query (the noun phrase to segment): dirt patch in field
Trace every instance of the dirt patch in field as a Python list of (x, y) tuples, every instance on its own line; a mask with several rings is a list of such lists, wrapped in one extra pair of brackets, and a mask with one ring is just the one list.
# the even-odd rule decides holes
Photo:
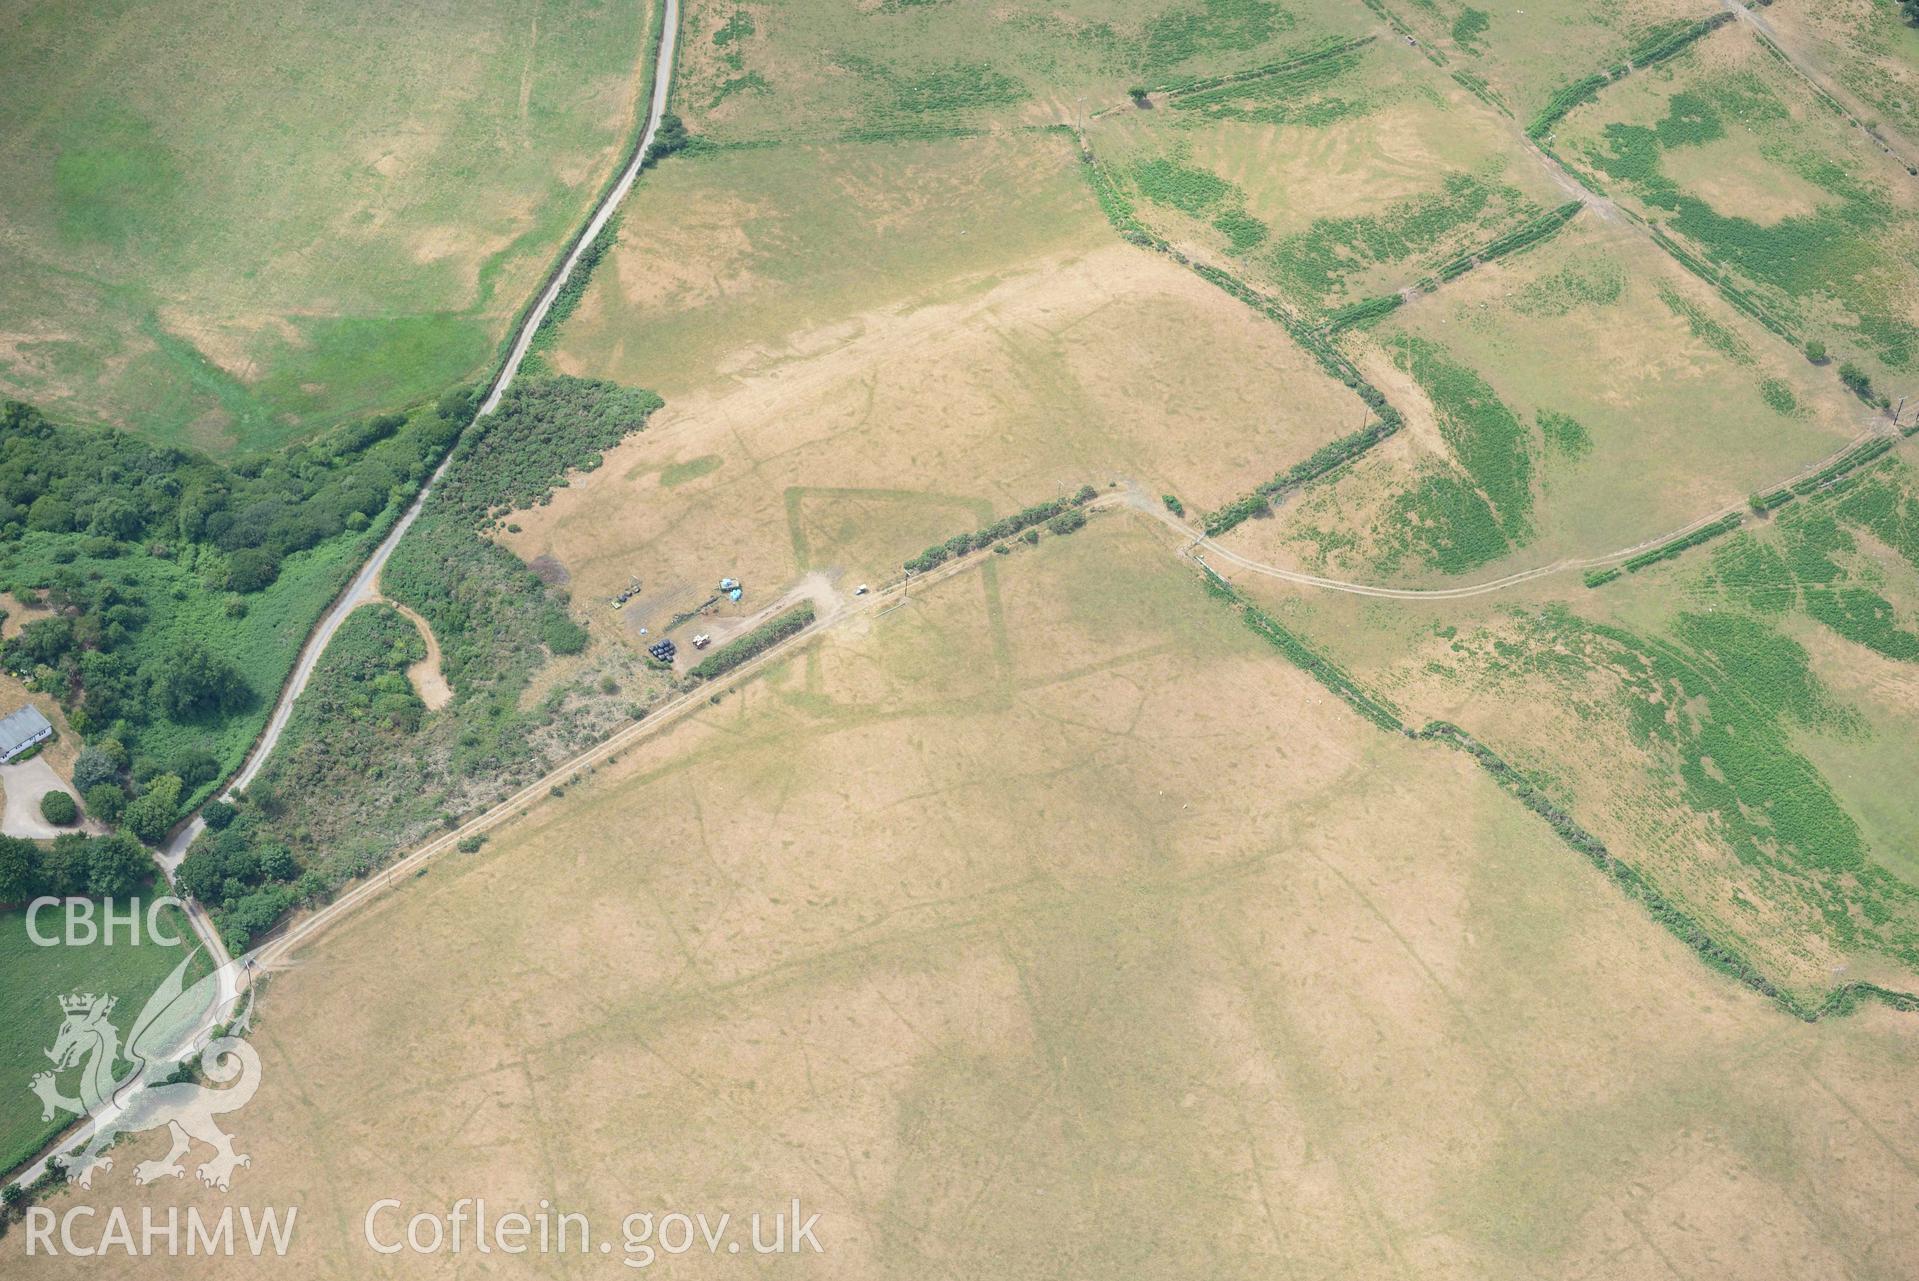
[(0, 639), (11, 639), (17, 636), (27, 623), (52, 616), (51, 610), (44, 605), (30, 606), (23, 604), (10, 592), (0, 592), (0, 611), (4, 611), (4, 618), (0, 618)]
[(528, 564), (529, 570), (544, 583), (550, 586), (563, 585), (570, 581), (571, 575), (563, 563), (549, 554), (543, 554), (533, 558)]
[(1700, 198), (1724, 217), (1744, 219), (1770, 227), (1791, 218), (1813, 215), (1833, 197), (1791, 169), (1768, 160), (1763, 154), (1764, 143), (1758, 136), (1743, 131), (1702, 144), (1671, 149), (1662, 153), (1661, 162), (1665, 173), (1686, 190)]

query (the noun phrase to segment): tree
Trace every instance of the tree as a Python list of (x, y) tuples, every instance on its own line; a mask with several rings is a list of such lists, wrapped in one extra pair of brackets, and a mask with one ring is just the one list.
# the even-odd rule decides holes
[(154, 873), (154, 863), (134, 840), (122, 832), (90, 841), (88, 851), (88, 893), (97, 897), (125, 898), (135, 894), (150, 881)]
[(129, 501), (117, 495), (108, 495), (95, 503), (90, 514), (88, 529), (90, 533), (114, 540), (125, 541), (135, 538), (141, 530), (141, 515)]
[(217, 832), (226, 829), (238, 815), (238, 810), (232, 805), (222, 800), (213, 800), (202, 808), (202, 818), (209, 829)]
[(245, 547), (230, 554), (225, 585), (228, 590), (244, 594), (257, 592), (272, 584), (278, 576), (279, 564), (273, 553), (263, 548)]
[(186, 787), (191, 788), (215, 778), (219, 772), (219, 761), (204, 747), (194, 746), (182, 749), (174, 755), (170, 765), (169, 772), (179, 775)]
[(1822, 340), (1812, 339), (1805, 342), (1804, 351), (1807, 359), (1813, 364), (1823, 364), (1827, 358), (1827, 350), (1826, 345)]
[(198, 641), (187, 641), (178, 652), (158, 665), (154, 688), (160, 706), (173, 718), (181, 720), (223, 713), (244, 704), (250, 693), (237, 669)]
[(196, 842), (178, 868), (176, 875), (176, 885), (194, 899), (203, 903), (214, 904), (219, 902), (225, 879), (217, 852), (203, 842)]
[(1870, 377), (1857, 365), (1849, 361), (1841, 364), (1838, 371), (1838, 377), (1846, 388), (1863, 399), (1870, 399), (1872, 392)]
[(182, 780), (177, 775), (161, 775), (150, 782), (146, 790), (127, 807), (124, 816), (125, 827), (141, 840), (151, 845), (161, 842), (173, 824), (182, 787)]
[(127, 801), (126, 795), (117, 783), (108, 782), (95, 785), (82, 791), (86, 808), (91, 816), (103, 822), (111, 824), (119, 821), (126, 807)]
[(87, 893), (89, 878), (89, 837), (83, 833), (69, 832), (58, 836), (41, 856), (41, 892), (58, 897), (80, 897)]
[(84, 748), (77, 757), (74, 764), (72, 782), (84, 794), (89, 794), (94, 788), (103, 784), (116, 784), (122, 767), (113, 754), (97, 743)]
[(30, 841), (23, 838), (0, 836), (0, 904), (22, 904), (38, 895), (42, 890), (38, 848)]
[(687, 147), (691, 140), (683, 121), (676, 113), (666, 111), (663, 115), (652, 146), (645, 157), (644, 166), (650, 168), (660, 160)]
[(69, 826), (78, 820), (78, 808), (72, 796), (63, 790), (54, 789), (45, 793), (40, 797), (39, 807), (43, 816), (48, 822), (60, 826)]
[(73, 529), (76, 517), (72, 505), (50, 494), (43, 494), (32, 502), (28, 510), (27, 525), (30, 530), (50, 532), (67, 532)]

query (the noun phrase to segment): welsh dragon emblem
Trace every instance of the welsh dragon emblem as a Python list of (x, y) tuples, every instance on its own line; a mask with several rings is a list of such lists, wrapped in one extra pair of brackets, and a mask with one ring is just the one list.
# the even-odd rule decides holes
[[(250, 988), (246, 1008), (224, 1034), (210, 1041), (201, 1052), (201, 1072), (213, 1085), (194, 1080), (176, 1081), (178, 1049), (189, 1030), (224, 1012), (212, 1009), (242, 962), (231, 962), (187, 987), (184, 978), (197, 952), (183, 960), (149, 998), (123, 1043), (111, 1016), (118, 1002), (113, 996), (79, 993), (58, 997), (64, 1021), (47, 1056), (54, 1066), (33, 1076), (30, 1087), (43, 1103), (43, 1120), (52, 1120), (59, 1111), (94, 1119), (94, 1129), (84, 1149), (66, 1161), (68, 1180), (88, 1188), (96, 1171), (110, 1171), (114, 1162), (104, 1151), (118, 1135), (168, 1127), (172, 1147), (163, 1159), (138, 1162), (133, 1173), (138, 1184), (184, 1175), (183, 1161), (196, 1141), (213, 1148), (213, 1156), (197, 1166), (198, 1177), (208, 1185), (227, 1191), (234, 1169), (251, 1163), (215, 1119), (243, 1107), (255, 1094), (262, 1071), (257, 1052), (241, 1037), (251, 1013)], [(77, 1069), (76, 1096), (61, 1093), (60, 1077)], [(123, 1058), (131, 1069), (118, 1070)]]

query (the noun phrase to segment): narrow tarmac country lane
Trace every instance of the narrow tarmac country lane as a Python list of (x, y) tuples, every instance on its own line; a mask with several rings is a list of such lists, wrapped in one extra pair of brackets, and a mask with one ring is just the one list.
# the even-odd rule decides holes
[[(520, 323), (512, 347), (476, 417), (492, 414), (522, 365), (537, 332), (575, 269), (586, 247), (602, 232), (631, 188), (655, 139), (669, 100), (678, 34), (679, 0), (664, 0), (661, 34), (654, 71), (653, 88), (643, 133), (618, 181), (608, 191), (575, 241), (562, 265)], [(221, 796), (226, 799), (248, 786), (258, 774), (284, 732), (296, 700), (304, 690), (331, 638), (355, 608), (376, 597), (380, 571), (417, 517), (433, 486), (438, 483), (451, 461), (450, 453), (312, 631), (282, 689), (264, 730)], [(236, 967), (204, 908), (192, 902), (187, 910), (196, 935), (221, 975), (221, 990), (211, 1009), (230, 1010), (237, 996)], [(196, 811), (154, 855), (170, 882), (194, 840), (205, 830), (204, 818)], [(17, 1182), (28, 1185), (45, 1172), (47, 1157), (70, 1152), (91, 1136), (91, 1121), (63, 1135), (47, 1151), (17, 1174)], [(185, 1033), (170, 1058), (183, 1058), (205, 1043), (212, 1030), (212, 1019), (205, 1019)]]

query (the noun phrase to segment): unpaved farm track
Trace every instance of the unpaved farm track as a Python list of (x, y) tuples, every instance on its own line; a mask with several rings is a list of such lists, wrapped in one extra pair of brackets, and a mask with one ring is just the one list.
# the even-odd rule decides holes
[[(530, 350), (532, 342), (587, 247), (602, 232), (633, 185), (654, 142), (669, 98), (678, 36), (679, 0), (663, 0), (663, 12), (650, 101), (642, 133), (617, 181), (602, 198), (561, 265), (521, 321), (507, 357), (495, 377), (475, 419), (494, 413)], [(252, 783), (276, 745), (327, 644), (354, 608), (378, 597), (377, 584), (380, 572), (453, 459), (450, 450), (408, 507), (311, 632), (281, 690), (269, 720), (239, 769), (221, 794), (226, 799)], [(232, 959), (204, 909), (197, 903), (188, 903), (188, 915), (197, 936), (223, 979), (213, 1010), (229, 1009), (235, 997)], [(201, 813), (195, 812), (154, 855), (171, 882), (190, 845), (206, 829)], [(65, 1134), (18, 1175), (19, 1183), (30, 1184), (45, 1171), (48, 1156), (68, 1152), (91, 1135), (90, 1121)], [(173, 1057), (184, 1058), (202, 1044), (213, 1030), (208, 1018), (185, 1034)]]
[[(653, 143), (668, 101), (677, 39), (678, 0), (666, 0), (654, 76), (653, 92), (643, 133), (618, 181), (605, 195), (535, 304), (524, 316), (508, 356), (494, 380), (476, 418), (493, 414), (518, 372), (537, 333), (590, 243), (603, 231), (632, 186)], [(333, 635), (354, 609), (377, 596), (377, 581), (385, 563), (418, 516), (433, 487), (442, 477), (454, 456), (449, 452), (405, 511), (311, 633), (288, 678), (266, 726), (224, 794), (230, 796), (248, 786), (258, 774), (286, 727), (296, 700), (303, 691)], [(196, 813), (161, 850), (161, 861), (170, 876), (204, 824)]]

